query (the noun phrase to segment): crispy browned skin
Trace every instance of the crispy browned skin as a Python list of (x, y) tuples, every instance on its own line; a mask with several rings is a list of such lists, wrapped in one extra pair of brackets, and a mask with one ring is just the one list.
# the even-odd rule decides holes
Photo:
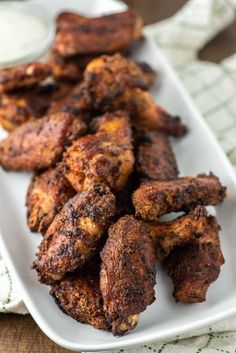
[[(67, 143), (71, 140), (72, 136), (75, 138), (79, 136), (85, 132), (85, 124), (81, 121), (76, 122), (76, 124), (73, 124), (73, 117), (66, 113), (59, 113), (57, 114), (48, 116), (35, 121), (27, 122), (14, 130), (9, 136), (0, 142), (0, 165), (7, 170), (24, 170), (28, 171), (41, 169), (50, 167), (60, 160)], [(77, 127), (77, 131), (71, 131), (72, 124)]]
[(66, 166), (65, 176), (71, 184), (75, 190), (79, 192), (84, 190), (96, 183), (103, 183), (111, 187), (115, 191), (121, 190), (127, 182), (129, 176), (133, 170), (134, 160), (131, 141), (131, 132), (128, 119), (128, 115), (124, 112), (116, 112), (105, 115), (98, 124), (100, 128), (95, 135), (87, 135), (75, 141), (72, 145), (66, 152), (63, 160)]
[(65, 57), (81, 54), (92, 54), (111, 53), (128, 50), (132, 43), (140, 39), (142, 32), (143, 20), (132, 10), (127, 10), (123, 12), (106, 15), (94, 18), (84, 18), (79, 15), (77, 22), (74, 20), (75, 16), (73, 14), (73, 25), (67, 26), (59, 24), (55, 40), (53, 46), (54, 51)]
[(176, 179), (178, 176), (178, 169), (176, 160), (169, 138), (163, 134), (156, 132), (149, 132), (142, 136), (141, 140), (139, 144), (137, 153), (136, 158), (136, 169), (139, 175), (141, 180), (167, 180)]
[(88, 93), (86, 87), (83, 83), (78, 83), (80, 84), (76, 85), (66, 97), (56, 102), (52, 102), (52, 103), (48, 111), (48, 114), (54, 114), (60, 112), (66, 112), (71, 114), (75, 116), (81, 116), (81, 114), (85, 115), (90, 113), (93, 108), (92, 102), (91, 98)]
[(183, 177), (175, 180), (167, 181), (155, 181), (147, 183), (143, 183), (133, 194), (132, 198), (136, 213), (136, 215), (146, 220), (155, 221), (162, 215), (172, 212), (185, 211), (192, 207), (199, 205), (216, 205), (222, 201), (226, 196), (226, 188), (222, 186), (218, 178), (211, 173), (210, 175), (201, 174), (196, 177)]
[(51, 72), (50, 66), (45, 63), (35, 62), (33, 63), (20, 65), (15, 67), (0, 70), (0, 93), (7, 92), (16, 89), (24, 87), (36, 85), (42, 81), (49, 76), (50, 76)]
[(32, 88), (3, 94), (0, 97), (0, 122), (4, 129), (8, 131), (13, 131), (16, 127), (21, 125), (27, 121), (30, 120), (41, 117), (45, 114), (51, 103), (60, 99), (68, 94), (71, 88), (71, 85), (62, 84), (58, 85), (52, 84), (48, 84)]
[(26, 205), (28, 209), (27, 214), (28, 225), (31, 231), (44, 233), (52, 222), (55, 217), (60, 211), (66, 202), (75, 195), (75, 192), (68, 182), (64, 176), (62, 166), (58, 165), (57, 167), (49, 169), (43, 173), (38, 175), (33, 176), (27, 192)]
[(113, 335), (118, 336), (122, 335), (127, 331), (134, 329), (137, 324), (140, 313), (155, 300), (155, 295), (154, 288), (156, 281), (155, 259), (152, 241), (143, 223), (138, 221), (132, 216), (126, 216), (121, 218), (109, 228), (109, 235), (102, 252), (102, 261), (100, 277), (100, 286), (104, 302), (104, 309), (107, 319), (111, 323)]
[(166, 258), (171, 252), (175, 247), (183, 245), (187, 243), (193, 243), (197, 241), (206, 232), (208, 223), (207, 213), (206, 209), (202, 206), (197, 206), (191, 210), (188, 214), (181, 216), (171, 221), (156, 224), (146, 223), (146, 227), (147, 226), (155, 245), (155, 251), (156, 259), (160, 261)]
[(149, 65), (144, 66), (140, 65), (131, 60), (126, 59), (119, 54), (116, 54), (111, 56), (105, 55), (99, 57), (91, 61), (87, 66), (84, 72), (84, 80), (87, 86), (88, 91), (92, 99), (94, 107), (97, 108), (102, 107), (104, 103), (108, 105), (108, 102), (113, 100), (126, 89), (130, 87), (138, 87), (143, 89), (147, 89), (153, 81), (153, 75), (150, 80), (150, 75), (151, 67), (147, 73), (146, 67)]
[(99, 247), (102, 236), (112, 219), (115, 213), (115, 198), (106, 185), (96, 184), (86, 191), (79, 193), (67, 202), (59, 214), (54, 219), (47, 231), (37, 253), (37, 259), (33, 265), (39, 274), (39, 278), (42, 283), (50, 283), (54, 281), (59, 280), (68, 272), (72, 272), (77, 268), (82, 266), (87, 262), (99, 251)]
[(95, 274), (95, 275), (84, 276), (80, 274), (74, 274), (67, 276), (58, 283), (52, 285), (50, 293), (55, 299), (56, 302), (62, 311), (69, 315), (79, 322), (86, 323), (92, 325), (94, 328), (107, 330), (109, 329), (109, 325), (105, 317), (103, 309), (103, 301), (101, 293), (99, 286), (99, 275)]
[(168, 259), (168, 274), (172, 280), (174, 285), (174, 292), (173, 294), (176, 300), (187, 303), (199, 303), (205, 301), (208, 288), (219, 276), (221, 266), (224, 262), (224, 258), (221, 250), (219, 236), (219, 231), (220, 227), (216, 219), (212, 216), (208, 216), (208, 225), (204, 235), (200, 237), (197, 243), (177, 248), (172, 252)]
[(137, 130), (158, 130), (168, 135), (171, 135), (176, 137), (180, 137), (186, 134), (187, 130), (185, 125), (181, 121), (179, 117), (174, 117), (172, 116), (159, 106), (157, 105), (148, 91), (145, 91), (139, 88), (130, 88), (125, 90), (118, 96), (113, 100), (107, 102), (103, 102), (102, 106), (99, 108), (102, 110), (111, 110), (123, 109), (129, 112), (131, 119), (132, 123)]

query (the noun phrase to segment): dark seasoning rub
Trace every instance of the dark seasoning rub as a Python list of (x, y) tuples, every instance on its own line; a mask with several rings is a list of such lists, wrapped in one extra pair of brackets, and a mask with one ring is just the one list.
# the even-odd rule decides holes
[[(26, 197), (28, 227), (32, 231), (41, 233), (43, 238), (38, 248), (33, 267), (36, 271), (40, 282), (51, 286), (50, 293), (61, 310), (80, 322), (90, 324), (95, 328), (111, 331), (113, 335), (120, 336), (136, 327), (141, 313), (155, 301), (156, 262), (165, 261), (168, 275), (173, 281), (175, 300), (187, 303), (197, 303), (205, 301), (209, 285), (218, 278), (224, 259), (220, 246), (219, 232), (220, 226), (215, 217), (208, 214), (205, 206), (219, 204), (226, 197), (226, 189), (214, 174), (180, 177), (177, 163), (170, 138), (182, 138), (188, 130), (179, 117), (173, 117), (155, 102), (148, 90), (155, 79), (155, 73), (148, 64), (128, 60), (125, 56), (142, 37), (142, 20), (136, 12), (128, 9), (124, 12), (95, 18), (87, 18), (78, 14), (65, 12), (58, 16), (56, 36), (47, 63), (31, 63), (0, 71), (0, 123), (10, 134), (0, 142), (0, 165), (6, 170), (34, 172)], [(168, 222), (161, 222), (160, 217), (168, 213), (180, 211), (184, 214)], [(50, 77), (51, 83), (43, 82)]]

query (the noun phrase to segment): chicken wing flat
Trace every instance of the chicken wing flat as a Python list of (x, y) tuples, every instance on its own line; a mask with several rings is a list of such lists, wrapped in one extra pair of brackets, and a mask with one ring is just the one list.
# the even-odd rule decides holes
[[(72, 145), (66, 152), (63, 160), (66, 166), (65, 175), (75, 190), (79, 192), (85, 190), (95, 183), (103, 183), (109, 186), (114, 191), (118, 191), (123, 188), (133, 170), (134, 160), (130, 136), (131, 136), (127, 113), (123, 112), (116, 112), (116, 113), (104, 116), (102, 127), (95, 135), (87, 135), (75, 141)], [(105, 129), (105, 121), (107, 121), (107, 125)], [(126, 133), (122, 135), (123, 131)]]
[(44, 234), (49, 226), (52, 222), (55, 217), (60, 211), (66, 202), (75, 195), (75, 192), (70, 185), (64, 176), (62, 166), (58, 165), (57, 167), (49, 169), (41, 174), (33, 176), (28, 191), (26, 201), (26, 205), (28, 209), (27, 214), (28, 225), (31, 231), (35, 232), (39, 232)]
[(167, 180), (176, 179), (178, 176), (178, 169), (176, 159), (169, 139), (166, 135), (153, 131), (143, 135), (138, 147), (136, 158), (136, 169), (138, 173), (141, 180)]
[(156, 104), (149, 92), (143, 90), (139, 88), (130, 88), (125, 90), (118, 96), (113, 100), (103, 103), (98, 109), (111, 111), (115, 110), (122, 109), (126, 110), (130, 115), (132, 124), (134, 125), (137, 130), (145, 131), (148, 130), (158, 130), (168, 135), (171, 135), (175, 137), (180, 137), (186, 134), (187, 130), (186, 126), (182, 123), (179, 117), (174, 117), (172, 116), (159, 106)]
[(186, 211), (190, 208), (199, 205), (216, 205), (221, 202), (226, 196), (226, 187), (222, 186), (218, 178), (211, 173), (210, 175), (201, 174), (196, 177), (183, 177), (175, 180), (167, 181), (156, 181), (142, 184), (133, 194), (132, 198), (136, 213), (136, 215), (145, 220), (156, 221), (161, 216), (167, 213), (173, 212)]
[(76, 320), (80, 322), (89, 324), (93, 326), (94, 328), (107, 330), (109, 329), (109, 325), (105, 317), (103, 309), (103, 301), (101, 293), (99, 286), (99, 275), (93, 275), (85, 276), (77, 274), (68, 275), (63, 279), (59, 282), (52, 285), (51, 288), (50, 294), (54, 297), (57, 304), (61, 310), (72, 317)]
[(53, 50), (63, 57), (66, 57), (81, 54), (95, 54), (112, 53), (122, 51), (127, 51), (133, 43), (141, 38), (143, 22), (141, 18), (132, 10), (126, 10), (126, 11), (94, 18), (83, 18), (80, 14), (77, 21), (77, 25), (75, 25), (75, 15), (73, 15), (73, 25), (69, 28), (66, 26), (59, 25), (55, 40), (53, 46)]
[(71, 86), (64, 84), (57, 85), (53, 84), (37, 86), (33, 88), (2, 94), (0, 97), (0, 122), (4, 129), (8, 131), (13, 131), (17, 127), (29, 120), (33, 120), (40, 117), (44, 115), (51, 104), (51, 102), (60, 99), (69, 93)]
[(191, 242), (192, 243), (197, 242), (199, 238), (205, 234), (208, 226), (208, 221), (207, 212), (205, 208), (201, 206), (197, 206), (191, 210), (188, 214), (181, 216), (171, 221), (155, 224), (147, 223), (146, 226), (148, 227), (151, 236), (155, 245), (155, 249), (156, 259), (160, 261), (164, 260), (171, 252), (175, 248)]
[[(127, 88), (138, 87), (143, 89), (147, 89), (153, 83), (153, 79), (154, 73), (151, 69), (147, 70), (148, 65), (139, 65), (133, 61), (122, 57), (119, 53), (111, 56), (103, 55), (91, 61), (87, 66), (84, 72), (84, 80), (87, 86), (88, 91), (92, 98), (94, 107), (98, 108), (103, 105), (104, 100), (107, 103), (113, 100)], [(151, 71), (153, 75), (149, 75)]]
[(106, 243), (102, 251), (102, 261), (100, 277), (100, 286), (104, 302), (104, 311), (109, 323), (111, 323), (113, 335), (119, 336), (130, 330), (134, 329), (137, 324), (139, 318), (139, 314), (147, 308), (155, 299), (154, 287), (156, 282), (156, 275), (154, 249), (151, 239), (143, 223), (135, 220), (133, 216), (126, 216), (121, 218), (109, 228), (109, 235)]
[(199, 303), (205, 301), (207, 292), (210, 285), (212, 283), (218, 278), (220, 272), (220, 268), (224, 263), (224, 258), (220, 247), (219, 232), (220, 227), (216, 219), (212, 216), (208, 216), (208, 226), (203, 236), (199, 238), (197, 243), (187, 245), (175, 249), (168, 258), (168, 274), (172, 280), (174, 285), (174, 292), (173, 294), (176, 300), (187, 303)]
[(100, 243), (103, 235), (110, 222), (115, 214), (115, 197), (105, 185), (98, 184), (93, 186), (89, 189), (76, 195), (65, 204), (61, 211), (54, 219), (47, 231), (37, 253), (37, 259), (32, 266), (38, 271), (40, 282), (49, 284), (60, 279), (68, 272), (72, 272), (86, 263), (99, 251)]
[(49, 76), (51, 75), (51, 70), (49, 65), (45, 63), (35, 62), (33, 63), (20, 65), (15, 67), (0, 70), (0, 93), (6, 92), (25, 87), (29, 86), (33, 86), (38, 84)]
[(47, 113), (50, 114), (48, 115), (53, 114), (61, 112), (66, 112), (71, 114), (75, 116), (81, 116), (82, 113), (86, 119), (86, 115), (87, 113), (89, 117), (93, 107), (91, 97), (90, 97), (84, 84), (85, 83), (81, 83), (77, 85), (76, 85), (66, 97), (62, 99), (52, 103)]
[[(50, 167), (60, 160), (67, 143), (71, 140), (72, 136), (77, 137), (85, 132), (85, 124), (81, 121), (76, 122), (76, 124), (73, 123), (73, 117), (66, 113), (59, 113), (54, 115), (48, 116), (35, 121), (29, 121), (17, 128), (12, 132), (5, 139), (0, 142), (0, 165), (7, 170), (23, 170), (28, 171), (42, 169)], [(78, 131), (72, 131), (71, 126), (76, 126)]]

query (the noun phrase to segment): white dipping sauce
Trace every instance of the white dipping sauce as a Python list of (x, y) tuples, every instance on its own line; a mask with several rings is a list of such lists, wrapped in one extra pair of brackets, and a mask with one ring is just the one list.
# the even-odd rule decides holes
[(19, 12), (13, 9), (1, 9), (0, 14), (0, 63), (15, 60), (24, 56), (30, 54), (40, 46), (45, 40), (47, 36), (48, 31), (44, 22), (37, 17), (32, 14), (28, 13)]

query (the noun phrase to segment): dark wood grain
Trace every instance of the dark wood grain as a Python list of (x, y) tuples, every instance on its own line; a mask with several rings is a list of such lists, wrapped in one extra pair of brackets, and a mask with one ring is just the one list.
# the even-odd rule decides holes
[[(69, 351), (59, 347), (47, 338), (40, 330), (33, 320), (30, 315), (23, 316), (10, 314), (0, 314), (0, 353), (64, 353)], [(126, 3), (132, 7), (138, 10), (144, 19), (145, 23), (148, 24), (161, 20), (175, 13), (187, 0), (127, 0)], [(202, 60), (207, 60), (215, 62), (219, 62), (224, 58), (236, 52), (236, 20), (233, 25), (213, 39), (206, 47), (202, 49), (199, 55)]]

